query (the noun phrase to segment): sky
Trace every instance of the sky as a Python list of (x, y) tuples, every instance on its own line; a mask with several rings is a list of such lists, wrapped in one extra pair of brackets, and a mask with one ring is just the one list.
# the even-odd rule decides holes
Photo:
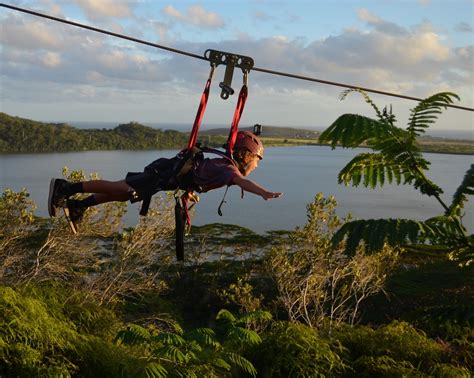
[[(453, 92), (462, 97), (458, 105), (474, 108), (474, 2), (470, 0), (408, 0), (234, 1), (84, 0), (5, 0), (6, 3), (200, 55), (207, 49), (215, 49), (253, 57), (257, 67), (423, 98), (441, 91)], [(1, 99), (0, 111), (16, 116), (47, 122), (139, 122), (145, 124), (192, 124), (209, 70), (208, 62), (92, 32), (3, 8), (0, 9)], [(249, 96), (240, 125), (256, 124), (323, 129), (345, 112), (374, 116), (372, 110), (356, 92), (341, 102), (340, 97), (343, 88), (298, 80), (252, 71), (249, 75)], [(221, 65), (216, 70), (203, 125), (204, 129), (219, 125), (230, 125), (237, 95), (225, 100), (220, 99), (219, 83), (223, 80), (225, 67)], [(474, 112), (447, 108), (433, 129), (474, 131)], [(411, 109), (417, 103), (371, 93), (371, 97), (380, 108), (391, 105), (401, 127), (405, 127)], [(242, 81), (242, 71), (235, 69), (232, 85), (237, 94)]]

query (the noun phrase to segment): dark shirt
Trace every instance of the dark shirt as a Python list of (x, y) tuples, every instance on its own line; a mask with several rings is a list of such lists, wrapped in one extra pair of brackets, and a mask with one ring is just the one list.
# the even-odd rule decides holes
[(236, 165), (233, 164), (225, 158), (207, 158), (203, 160), (198, 160), (195, 164), (193, 171), (193, 182), (196, 187), (196, 191), (200, 192), (204, 192), (221, 187), (233, 184), (233, 178), (242, 176)]

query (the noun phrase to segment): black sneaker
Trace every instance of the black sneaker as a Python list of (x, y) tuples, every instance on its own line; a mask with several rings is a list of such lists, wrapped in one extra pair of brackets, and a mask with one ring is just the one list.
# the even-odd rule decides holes
[(69, 183), (65, 179), (52, 178), (50, 184), (48, 199), (48, 207), (49, 215), (52, 217), (56, 216), (56, 211), (58, 207), (63, 207), (68, 196), (67, 191)]
[(64, 213), (69, 223), (71, 230), (75, 235), (78, 231), (78, 224), (82, 221), (86, 208), (77, 206), (77, 201), (73, 200), (66, 200), (66, 205), (62, 208), (64, 209)]

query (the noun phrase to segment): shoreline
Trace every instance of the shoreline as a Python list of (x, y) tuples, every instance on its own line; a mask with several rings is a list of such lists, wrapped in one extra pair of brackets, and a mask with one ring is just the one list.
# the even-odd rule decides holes
[[(62, 154), (82, 152), (96, 152), (131, 151), (153, 151), (176, 150), (182, 150), (178, 147), (172, 148), (166, 147), (168, 148), (151, 148), (129, 149), (88, 149), (66, 150), (36, 151), (0, 151), (0, 155), (21, 155), (44, 154)], [(265, 139), (264, 138), (265, 148), (274, 147), (292, 147), (313, 146), (326, 147), (333, 148), (328, 144), (321, 144), (317, 142), (296, 143), (274, 142), (265, 143)], [(420, 147), (421, 152), (425, 153), (470, 156), (474, 156), (474, 144), (473, 142), (472, 151), (466, 151), (462, 150), (458, 151), (449, 151), (442, 149), (434, 149), (432, 150)], [(368, 147), (359, 146), (357, 147), (351, 147), (351, 149), (365, 149), (372, 150)], [(349, 149), (337, 145), (335, 148)]]

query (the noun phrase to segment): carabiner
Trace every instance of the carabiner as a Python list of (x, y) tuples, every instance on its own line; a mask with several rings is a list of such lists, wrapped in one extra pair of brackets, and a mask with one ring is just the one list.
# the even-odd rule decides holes
[(214, 63), (212, 63), (210, 64), (211, 68), (208, 79), (211, 80), (212, 80), (213, 76), (216, 66)]

